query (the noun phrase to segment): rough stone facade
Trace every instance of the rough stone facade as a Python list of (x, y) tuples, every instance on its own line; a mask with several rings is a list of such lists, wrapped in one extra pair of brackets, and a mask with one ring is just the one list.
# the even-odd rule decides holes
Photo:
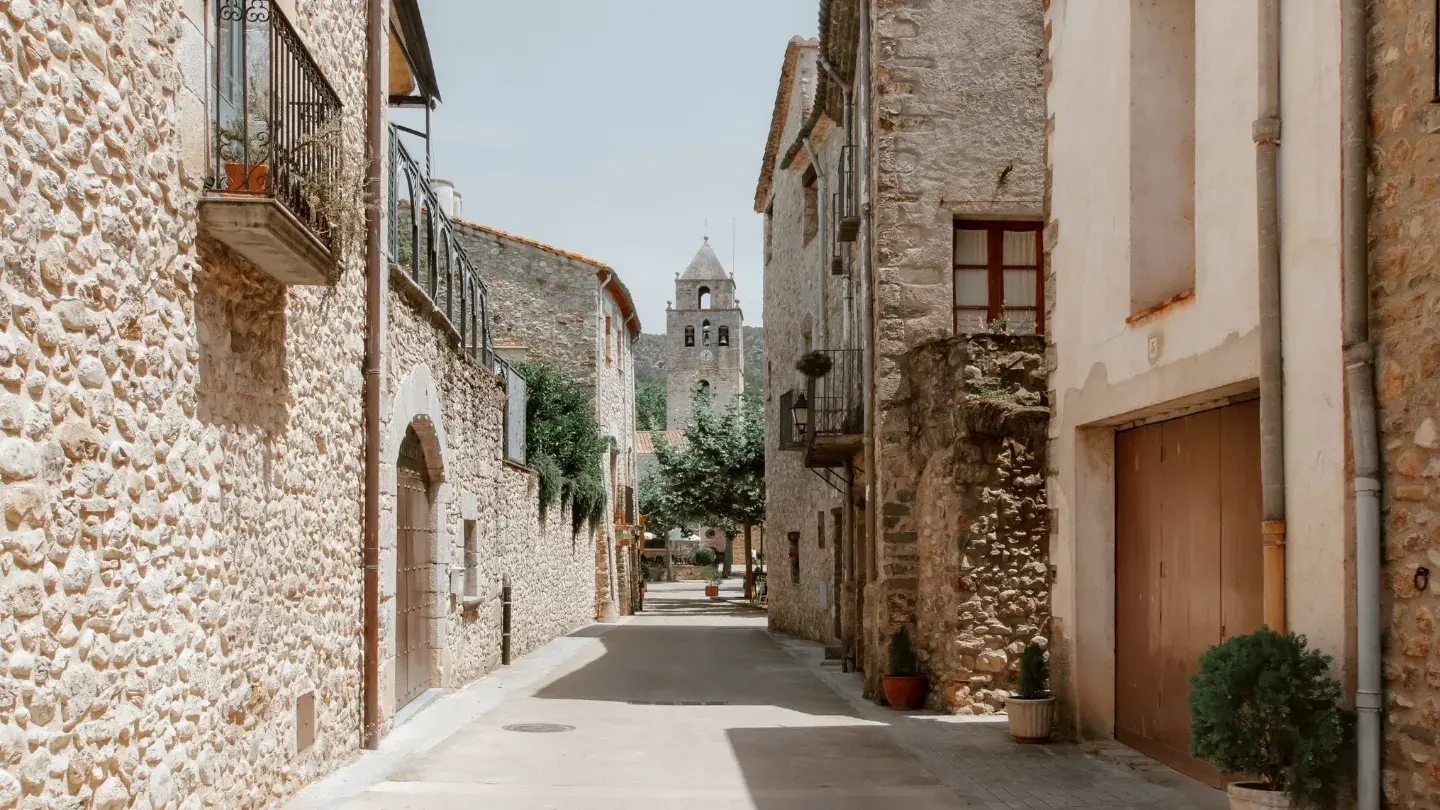
[(896, 625), (912, 622), (921, 567), (911, 541), (917, 529), (913, 516), (889, 514), (915, 498), (910, 437), (914, 380), (903, 373), (904, 356), (915, 347), (953, 334), (953, 221), (963, 216), (1041, 219), (1044, 174), (1043, 13), (1041, 0), (992, 0), (962, 4), (879, 4), (874, 11), (872, 34), (873, 75), (872, 168), (874, 359), (872, 435), (874, 446), (871, 519), (877, 542), (865, 599), (867, 671), (873, 686), (883, 666), (890, 632)]
[(592, 259), (477, 224), (457, 221), (457, 238), (474, 260), (490, 294), (490, 320), (499, 352), (513, 360), (545, 361), (589, 391), (601, 431), (614, 440), (614, 455), (601, 463), (609, 499), (600, 543), (594, 547), (596, 617), (604, 615), (607, 602), (614, 604), (621, 614), (630, 612), (639, 571), (632, 547), (622, 545), (632, 532), (614, 519), (626, 488), (636, 488), (635, 409), (635, 361), (633, 345), (641, 329), (629, 292), (613, 269)]
[[(358, 746), (360, 433), (363, 268), (355, 251), (343, 255), (340, 281), (332, 288), (286, 290), (197, 235), (196, 206), (206, 169), (204, 132), (191, 126), (204, 109), (204, 5), (176, 2), (81, 4), (21, 0), (0, 9), (0, 100), (3, 104), (0, 257), (0, 481), (6, 517), (0, 542), (0, 807), (262, 807), (333, 767)], [(364, 28), (356, 1), (309, 2), (294, 26), (343, 99), (348, 154), (361, 155)], [(315, 693), (317, 739), (306, 751), (296, 751), (295, 703)]]
[[(1403, 0), (1379, 0), (1370, 7), (1372, 76), (1371, 119), (1373, 190), (1371, 217), (1372, 338), (1378, 346), (1378, 392), (1384, 465), (1385, 606), (1386, 636), (1387, 745), (1384, 788), (1388, 806), (1410, 810), (1440, 809), (1440, 632), (1435, 628), (1440, 615), (1440, 532), (1435, 521), (1440, 502), (1440, 399), (1434, 381), (1440, 370), (1440, 280), (1434, 273), (1440, 211), (1440, 177), (1432, 168), (1440, 153), (1439, 117), (1431, 83), (1435, 43), (1434, 6)], [(1427, 590), (1416, 589), (1416, 573), (1422, 566), (1437, 574)]]
[(694, 390), (698, 383), (707, 387), (715, 407), (724, 408), (744, 390), (744, 351), (743, 318), (734, 282), (709, 246), (708, 237), (686, 270), (675, 282), (675, 300), (667, 310), (667, 331), (665, 348), (667, 379), (667, 428), (684, 429), (689, 423), (692, 411)]
[(1049, 616), (1048, 534), (1043, 453), (1050, 416), (1045, 398), (1044, 339), (1039, 337), (980, 334), (943, 339), (914, 349), (903, 366), (912, 392), (910, 432), (914, 501), (887, 505), (881, 519), (887, 524), (909, 517), (916, 529), (912, 543), (919, 561), (915, 615), (919, 655), (931, 682), (930, 703), (934, 708), (962, 714), (986, 714), (1001, 710), (1018, 669), (1019, 653), (1031, 642), (1047, 647)]

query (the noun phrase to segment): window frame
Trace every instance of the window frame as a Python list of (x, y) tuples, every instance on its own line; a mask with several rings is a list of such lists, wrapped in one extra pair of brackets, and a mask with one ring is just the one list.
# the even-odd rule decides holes
[[(979, 311), (980, 307), (959, 305), (956, 294), (956, 277), (960, 270), (985, 270), (987, 286), (986, 326), (1002, 319), (1006, 311), (1004, 303), (1004, 270), (1034, 270), (1036, 279), (1035, 335), (1045, 335), (1045, 257), (1043, 247), (1043, 220), (988, 220), (956, 219), (953, 226), (951, 248), (951, 283), (952, 333), (962, 334), (959, 323), (961, 312)], [(1006, 232), (1032, 232), (1034, 236), (1036, 261), (1033, 266), (1009, 265), (1004, 264), (1004, 236)], [(960, 264), (955, 255), (960, 231), (981, 230), (987, 234), (987, 265)], [(1012, 307), (1017, 311), (1028, 311), (1031, 307)]]
[(608, 314), (605, 317), (605, 359), (607, 366), (613, 363), (612, 345), (613, 331), (612, 316)]
[(803, 202), (802, 207), (802, 225), (803, 245), (808, 246), (819, 233), (820, 207), (818, 175), (813, 165), (808, 167), (802, 177)]

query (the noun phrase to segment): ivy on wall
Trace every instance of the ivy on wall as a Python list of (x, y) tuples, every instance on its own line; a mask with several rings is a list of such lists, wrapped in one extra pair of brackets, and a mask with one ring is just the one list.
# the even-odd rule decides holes
[(530, 465), (539, 475), (539, 507), (543, 517), (551, 505), (568, 501), (572, 508), (573, 529), (578, 533), (588, 520), (592, 528), (605, 518), (606, 495), (603, 474), (602, 458), (612, 449), (613, 439), (602, 434), (586, 391), (547, 363), (525, 363), (518, 367), (528, 384), (527, 411), (527, 455)]

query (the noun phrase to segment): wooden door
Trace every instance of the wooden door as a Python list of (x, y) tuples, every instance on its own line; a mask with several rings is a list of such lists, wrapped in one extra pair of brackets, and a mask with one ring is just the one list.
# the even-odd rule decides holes
[(397, 487), (396, 644), (395, 683), (396, 711), (430, 687), (430, 652), (426, 631), (431, 597), (430, 570), (430, 552), (433, 533), (428, 476), (421, 447), (413, 432), (408, 432), (400, 451), (397, 467)]
[(1189, 755), (1188, 681), (1203, 653), (1229, 635), (1248, 633), (1260, 627), (1262, 607), (1258, 403), (1252, 401), (1121, 432), (1116, 439), (1116, 739), (1210, 784), (1223, 784), (1223, 775)]

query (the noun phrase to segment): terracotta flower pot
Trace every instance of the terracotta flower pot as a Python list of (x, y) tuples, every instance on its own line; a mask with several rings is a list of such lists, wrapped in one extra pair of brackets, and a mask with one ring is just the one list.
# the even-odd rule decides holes
[(882, 677), (882, 689), (888, 704), (893, 708), (899, 710), (914, 710), (923, 706), (928, 690), (928, 683), (926, 677), (922, 675), (907, 676), (886, 675)]
[(269, 167), (266, 163), (248, 165), (249, 170), (247, 178), (247, 163), (225, 163), (226, 183), (225, 191), (240, 192), (264, 192), (269, 190)]
[(1238, 782), (1227, 785), (1227, 793), (1231, 810), (1261, 810), (1277, 808), (1292, 808), (1292, 798), (1285, 792), (1265, 789), (1260, 782)]
[(1015, 740), (1025, 743), (1038, 743), (1048, 741), (1053, 732), (1054, 716), (1054, 698), (1024, 699), (1010, 695), (1006, 700), (1006, 711), (1010, 732)]
[(718, 598), (719, 594), (719, 585), (706, 585), (705, 590), (705, 596), (712, 598)]

